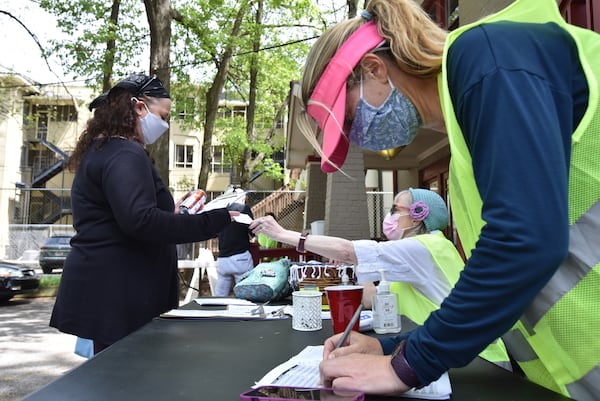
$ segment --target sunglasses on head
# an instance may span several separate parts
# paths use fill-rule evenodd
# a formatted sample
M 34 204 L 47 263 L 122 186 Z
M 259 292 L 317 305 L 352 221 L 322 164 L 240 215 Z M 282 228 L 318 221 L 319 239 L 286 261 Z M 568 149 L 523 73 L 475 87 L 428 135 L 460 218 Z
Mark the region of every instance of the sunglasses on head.
M 142 85 L 142 86 L 138 91 L 138 93 L 143 94 L 144 90 L 148 87 L 149 87 L 152 82 L 158 79 L 155 73 L 146 83 Z

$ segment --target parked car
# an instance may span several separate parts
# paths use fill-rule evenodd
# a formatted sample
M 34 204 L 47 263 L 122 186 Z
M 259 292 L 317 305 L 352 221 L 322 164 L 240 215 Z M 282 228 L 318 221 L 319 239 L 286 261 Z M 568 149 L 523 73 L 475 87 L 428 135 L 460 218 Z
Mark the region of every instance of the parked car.
M 4 302 L 19 294 L 29 293 L 35 291 L 39 286 L 39 278 L 33 268 L 2 261 L 0 261 L 0 302 Z
M 53 269 L 62 269 L 65 261 L 71 249 L 70 243 L 71 235 L 53 235 L 47 239 L 45 243 L 40 247 L 39 260 L 39 264 L 45 274 L 51 274 Z

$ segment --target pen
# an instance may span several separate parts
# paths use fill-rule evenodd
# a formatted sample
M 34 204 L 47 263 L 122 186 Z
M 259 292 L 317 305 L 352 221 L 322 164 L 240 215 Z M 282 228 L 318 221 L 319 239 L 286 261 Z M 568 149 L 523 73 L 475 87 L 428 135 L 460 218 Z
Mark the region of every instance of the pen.
M 357 309 L 342 335 L 338 343 L 335 348 L 336 349 L 340 348 L 346 340 L 350 332 L 358 319 L 363 308 L 363 304 L 360 304 Z

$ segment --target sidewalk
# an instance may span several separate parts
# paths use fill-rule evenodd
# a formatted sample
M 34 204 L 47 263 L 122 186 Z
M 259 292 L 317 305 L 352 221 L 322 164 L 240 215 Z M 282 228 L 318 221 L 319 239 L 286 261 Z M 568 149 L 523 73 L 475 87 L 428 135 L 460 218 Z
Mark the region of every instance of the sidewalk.
M 87 360 L 74 354 L 75 340 L 74 336 L 61 333 L 55 329 L 48 326 L 50 316 L 55 298 L 14 298 L 6 303 L 0 303 L 0 373 L 0 401 L 16 401 L 39 389 Z

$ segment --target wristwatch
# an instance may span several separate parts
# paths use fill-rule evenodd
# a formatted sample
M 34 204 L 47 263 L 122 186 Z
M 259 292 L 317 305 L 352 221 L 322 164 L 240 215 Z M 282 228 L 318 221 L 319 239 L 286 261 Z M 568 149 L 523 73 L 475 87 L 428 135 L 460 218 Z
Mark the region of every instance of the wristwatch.
M 305 246 L 305 241 L 310 232 L 307 231 L 303 231 L 300 236 L 300 238 L 297 246 L 296 249 L 299 253 L 306 253 Z
M 420 383 L 415 373 L 409 364 L 405 357 L 405 348 L 406 340 L 402 340 L 396 348 L 392 354 L 391 364 L 396 374 L 408 387 L 413 388 L 421 388 Z

